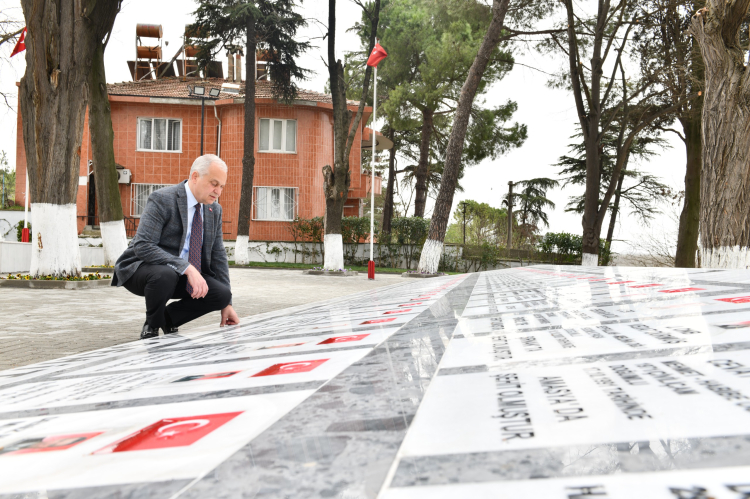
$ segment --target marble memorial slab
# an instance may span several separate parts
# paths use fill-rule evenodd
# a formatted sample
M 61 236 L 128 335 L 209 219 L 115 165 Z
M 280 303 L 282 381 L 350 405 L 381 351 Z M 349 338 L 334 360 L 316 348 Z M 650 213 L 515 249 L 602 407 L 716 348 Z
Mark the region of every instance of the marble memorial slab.
M 747 499 L 750 495 L 750 271 L 537 266 L 408 282 L 347 297 L 248 318 L 238 327 L 207 329 L 89 352 L 0 373 L 0 497 L 103 497 L 198 498 L 202 497 L 481 498 L 606 498 Z

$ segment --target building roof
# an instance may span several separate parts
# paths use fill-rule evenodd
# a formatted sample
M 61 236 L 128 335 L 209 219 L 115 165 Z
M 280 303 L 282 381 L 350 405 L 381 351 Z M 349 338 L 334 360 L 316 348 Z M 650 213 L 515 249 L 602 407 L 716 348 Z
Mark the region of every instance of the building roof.
M 178 76 L 154 80 L 128 81 L 119 83 L 107 84 L 108 95 L 147 97 L 198 99 L 200 97 L 190 96 L 188 86 L 199 85 L 206 86 L 206 96 L 211 88 L 221 88 L 223 83 L 235 84 L 239 85 L 239 94 L 235 93 L 221 92 L 218 99 L 244 98 L 245 88 L 245 82 L 233 82 L 219 78 L 202 79 L 198 78 L 188 78 L 184 80 Z M 303 89 L 299 89 L 297 99 L 305 101 L 332 103 L 331 95 Z M 256 99 L 273 99 L 271 81 L 256 81 Z M 346 101 L 350 105 L 359 105 L 358 101 Z

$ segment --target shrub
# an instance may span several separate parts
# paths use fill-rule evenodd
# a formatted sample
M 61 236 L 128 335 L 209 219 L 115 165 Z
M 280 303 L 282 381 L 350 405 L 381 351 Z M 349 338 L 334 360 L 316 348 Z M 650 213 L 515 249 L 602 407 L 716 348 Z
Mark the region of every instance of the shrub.
M 16 224 L 17 234 L 17 241 L 20 242 L 22 241 L 22 233 L 24 226 L 24 224 L 23 219 Z M 32 227 L 31 223 L 27 221 L 27 228 L 28 228 L 30 233 L 31 233 Z

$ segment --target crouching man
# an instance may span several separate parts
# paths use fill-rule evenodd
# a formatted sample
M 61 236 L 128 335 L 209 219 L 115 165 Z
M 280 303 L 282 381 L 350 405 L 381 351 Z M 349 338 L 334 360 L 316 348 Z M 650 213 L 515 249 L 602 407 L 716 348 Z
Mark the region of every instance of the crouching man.
M 156 337 L 160 327 L 167 334 L 177 332 L 180 326 L 213 311 L 221 311 L 221 326 L 239 324 L 239 319 L 231 304 L 231 293 L 227 259 L 222 236 L 222 209 L 217 201 L 227 181 L 227 165 L 217 156 L 208 154 L 197 158 L 191 167 L 189 179 L 178 184 L 157 190 L 150 195 L 140 220 L 136 235 L 129 246 L 116 262 L 112 286 L 123 286 L 132 293 L 145 297 L 146 319 L 141 332 L 141 339 Z M 169 299 L 179 299 L 168 305 Z

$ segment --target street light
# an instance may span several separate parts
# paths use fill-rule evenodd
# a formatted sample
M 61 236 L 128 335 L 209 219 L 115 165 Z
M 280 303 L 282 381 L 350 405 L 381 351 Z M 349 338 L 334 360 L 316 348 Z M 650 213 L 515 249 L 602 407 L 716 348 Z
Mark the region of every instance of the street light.
M 189 95 L 196 96 L 201 98 L 201 136 L 200 155 L 203 156 L 204 134 L 204 125 L 206 90 L 205 86 L 195 85 L 192 87 L 188 86 Z M 219 95 L 221 90 L 218 88 L 211 88 L 209 91 L 209 98 L 216 99 Z

